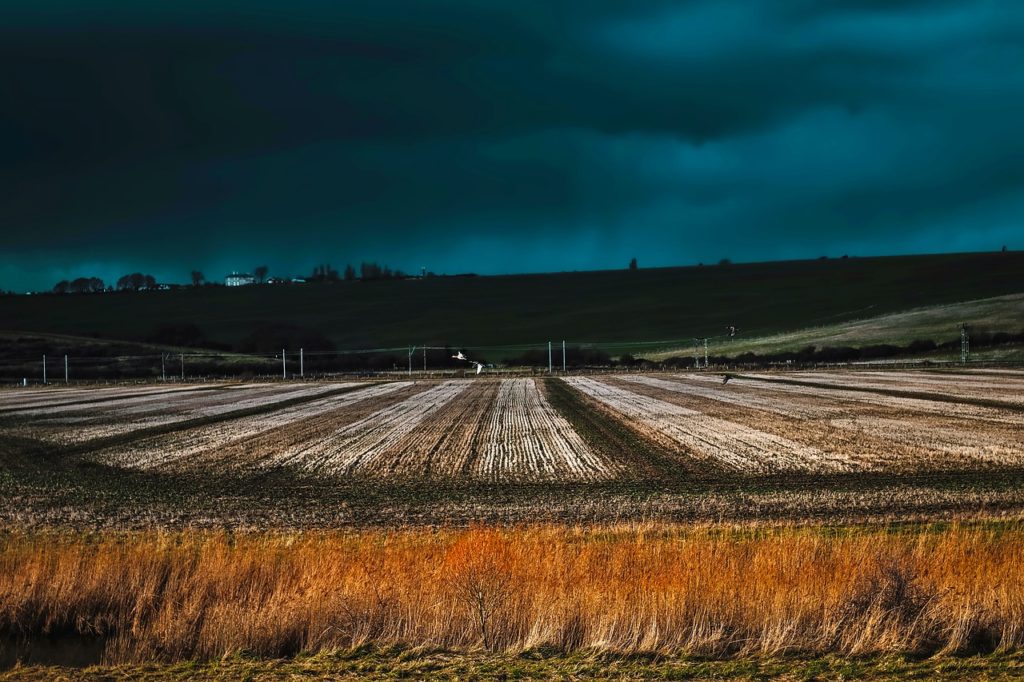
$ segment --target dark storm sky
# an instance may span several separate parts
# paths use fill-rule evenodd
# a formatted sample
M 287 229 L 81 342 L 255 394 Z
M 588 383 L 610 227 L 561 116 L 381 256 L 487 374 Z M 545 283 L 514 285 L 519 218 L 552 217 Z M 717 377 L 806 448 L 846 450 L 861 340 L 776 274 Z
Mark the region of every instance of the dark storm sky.
M 447 0 L 282 2 L 263 0 L 6 0 L 0 22 L 0 289 L 48 288 L 59 278 L 96 274 L 109 281 L 128 271 L 145 270 L 166 281 L 185 281 L 193 267 L 213 278 L 265 262 L 274 274 L 306 274 L 315 263 L 375 260 L 412 271 L 492 273 L 623 267 L 634 254 L 644 266 L 801 257 L 1023 248 L 1024 239 L 1024 3 L 1012 2 L 746 0 L 618 1 Z

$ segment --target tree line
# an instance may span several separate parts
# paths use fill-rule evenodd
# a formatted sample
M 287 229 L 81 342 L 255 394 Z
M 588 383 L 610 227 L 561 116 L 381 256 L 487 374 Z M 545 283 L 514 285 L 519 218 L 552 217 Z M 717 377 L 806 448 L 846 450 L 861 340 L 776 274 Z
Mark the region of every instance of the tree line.
M 55 284 L 52 291 L 57 294 L 78 294 L 97 293 L 114 290 L 115 287 L 107 287 L 101 278 L 95 277 L 80 277 L 73 280 L 62 280 Z M 157 288 L 157 282 L 152 275 L 137 272 L 121 276 L 116 283 L 116 290 L 123 291 L 132 291 L 153 290 Z
M 409 276 L 400 269 L 391 270 L 388 266 L 379 264 L 375 262 L 361 262 L 357 275 L 357 269 L 351 264 L 346 265 L 342 275 L 329 264 L 317 265 L 308 279 L 311 282 L 331 282 L 363 280 L 362 281 L 396 279 L 403 279 Z
M 158 283 L 152 275 L 137 272 L 124 275 L 118 279 L 115 286 L 111 287 L 106 286 L 102 279 L 95 277 L 82 277 L 72 280 L 62 280 L 53 286 L 52 292 L 58 294 L 73 294 L 96 293 L 108 291 L 138 291 L 153 290 L 158 287 Z M 358 269 L 351 264 L 346 265 L 341 274 L 329 264 L 316 265 L 305 281 L 315 283 L 326 283 L 359 280 L 363 281 L 401 279 L 407 278 L 408 274 L 399 269 L 392 269 L 386 265 L 370 261 L 361 263 Z M 219 283 L 208 281 L 204 273 L 193 269 L 190 273 L 190 282 L 193 287 L 208 285 L 218 286 Z M 267 265 L 259 265 L 253 271 L 255 279 L 260 283 L 265 283 L 270 270 Z M 434 272 L 426 275 L 433 276 Z
M 100 278 L 92 277 L 81 277 L 70 281 L 66 280 L 62 280 L 56 284 L 53 288 L 54 293 L 62 294 L 73 293 L 95 293 L 104 291 L 105 287 L 104 283 Z

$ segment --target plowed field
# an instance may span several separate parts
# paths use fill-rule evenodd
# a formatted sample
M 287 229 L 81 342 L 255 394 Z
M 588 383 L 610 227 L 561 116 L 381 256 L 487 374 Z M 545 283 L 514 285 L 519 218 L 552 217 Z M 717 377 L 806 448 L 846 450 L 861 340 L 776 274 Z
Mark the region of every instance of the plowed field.
M 868 372 L 836 371 L 749 374 L 731 376 L 697 373 L 364 382 L 121 387 L 109 389 L 25 389 L 0 391 L 0 456 L 7 465 L 0 486 L 7 486 L 5 516 L 19 516 L 45 506 L 45 514 L 79 517 L 81 502 L 62 502 L 72 489 L 88 506 L 142 494 L 177 512 L 187 505 L 214 505 L 200 489 L 214 487 L 236 505 L 272 503 L 301 516 L 314 500 L 337 499 L 326 518 L 350 515 L 349 502 L 377 506 L 385 499 L 392 515 L 403 505 L 455 506 L 461 518 L 514 506 L 516 518 L 530 517 L 523 495 L 562 516 L 584 508 L 601 518 L 619 511 L 627 517 L 748 514 L 757 509 L 849 508 L 911 508 L 922 511 L 974 508 L 1024 509 L 1024 496 L 1012 482 L 1024 475 L 1024 372 Z M 106 492 L 97 498 L 90 492 L 98 480 Z

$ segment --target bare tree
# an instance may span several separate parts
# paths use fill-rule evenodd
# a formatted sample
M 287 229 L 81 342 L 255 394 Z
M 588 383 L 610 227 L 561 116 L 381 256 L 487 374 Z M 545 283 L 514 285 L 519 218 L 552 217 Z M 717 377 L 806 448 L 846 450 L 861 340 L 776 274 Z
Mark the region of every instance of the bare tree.
M 198 287 L 204 282 L 205 278 L 204 274 L 201 272 L 194 269 L 191 273 L 191 279 L 193 287 Z
M 510 572 L 500 559 L 493 556 L 482 556 L 478 555 L 471 558 L 449 575 L 448 579 L 456 597 L 467 610 L 479 629 L 482 644 L 486 650 L 496 650 L 503 612 L 507 609 L 512 593 Z
M 264 283 L 265 280 L 269 271 L 268 266 L 264 265 L 260 265 L 255 268 L 254 271 L 255 276 L 260 283 Z
M 117 289 L 122 290 L 126 290 L 139 291 L 144 289 L 151 290 L 156 290 L 156 282 L 154 277 L 150 275 L 136 272 L 122 276 L 117 282 Z
M 315 266 L 312 274 L 309 279 L 313 282 L 335 282 L 339 280 L 339 275 L 337 271 L 332 268 L 329 264 L 324 264 Z

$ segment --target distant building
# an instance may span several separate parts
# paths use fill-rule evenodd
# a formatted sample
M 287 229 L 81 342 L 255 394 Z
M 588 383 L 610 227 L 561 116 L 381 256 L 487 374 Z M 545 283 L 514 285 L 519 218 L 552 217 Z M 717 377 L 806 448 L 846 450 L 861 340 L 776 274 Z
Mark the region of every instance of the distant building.
M 233 272 L 225 278 L 225 285 L 229 287 L 251 285 L 256 283 L 256 278 L 250 274 Z

